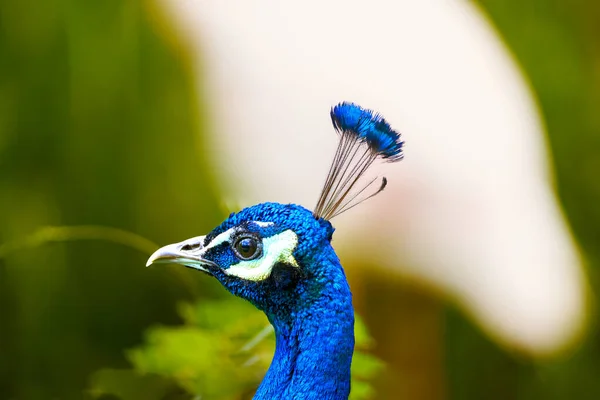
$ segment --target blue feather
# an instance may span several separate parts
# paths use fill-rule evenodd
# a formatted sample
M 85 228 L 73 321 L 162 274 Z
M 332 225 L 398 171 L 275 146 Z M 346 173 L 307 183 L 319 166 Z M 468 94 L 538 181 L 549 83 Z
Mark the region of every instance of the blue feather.
M 374 183 L 376 179 L 371 180 L 364 186 L 358 190 L 357 184 L 372 164 L 379 158 L 389 162 L 396 162 L 403 158 L 403 142 L 399 133 L 392 129 L 385 119 L 379 114 L 349 102 L 343 102 L 332 108 L 330 114 L 334 128 L 340 135 L 340 141 L 314 212 L 314 216 L 330 219 L 350 209 L 383 191 L 387 183 L 385 177 L 381 179 L 381 184 L 375 192 L 359 198 L 362 193 Z
M 366 141 L 372 151 L 378 154 L 383 158 L 391 162 L 400 161 L 403 157 L 403 142 L 399 133 L 392 129 L 388 122 L 379 114 L 349 102 L 343 102 L 332 108 L 330 115 L 334 126 L 336 130 L 349 133 L 356 136 L 357 139 Z

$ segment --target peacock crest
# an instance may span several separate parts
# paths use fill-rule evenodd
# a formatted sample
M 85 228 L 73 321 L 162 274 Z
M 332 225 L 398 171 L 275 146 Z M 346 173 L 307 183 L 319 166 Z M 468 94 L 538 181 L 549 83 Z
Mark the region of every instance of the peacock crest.
M 379 114 L 350 102 L 343 102 L 332 108 L 330 114 L 333 125 L 340 137 L 337 149 L 320 196 L 314 211 L 315 217 L 329 220 L 383 191 L 387 184 L 386 177 L 381 178 L 381 183 L 375 191 L 369 193 L 368 189 L 379 179 L 375 177 L 364 185 L 360 185 L 361 179 L 369 168 L 378 158 L 390 162 L 396 162 L 403 158 L 403 142 L 399 133 L 393 130 L 386 120 Z

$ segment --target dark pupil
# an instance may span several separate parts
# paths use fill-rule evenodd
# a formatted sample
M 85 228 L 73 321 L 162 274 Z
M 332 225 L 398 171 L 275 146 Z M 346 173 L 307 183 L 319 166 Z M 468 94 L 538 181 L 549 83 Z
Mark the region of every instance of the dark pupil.
M 250 238 L 246 238 L 242 239 L 238 242 L 237 249 L 241 256 L 248 258 L 254 255 L 256 251 L 257 247 L 256 241 L 254 239 Z

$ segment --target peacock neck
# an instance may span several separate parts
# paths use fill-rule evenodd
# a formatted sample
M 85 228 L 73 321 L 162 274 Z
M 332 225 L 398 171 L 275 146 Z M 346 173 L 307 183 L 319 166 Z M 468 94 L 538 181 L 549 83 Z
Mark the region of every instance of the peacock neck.
M 330 400 L 347 399 L 350 391 L 350 369 L 354 345 L 354 316 L 351 293 L 342 268 L 332 250 L 332 255 L 325 258 L 324 265 L 315 276 L 301 284 L 296 290 L 298 301 L 291 307 L 290 312 L 280 313 L 267 313 L 276 333 L 276 349 L 272 363 L 254 398 L 258 400 L 267 399 L 321 399 Z

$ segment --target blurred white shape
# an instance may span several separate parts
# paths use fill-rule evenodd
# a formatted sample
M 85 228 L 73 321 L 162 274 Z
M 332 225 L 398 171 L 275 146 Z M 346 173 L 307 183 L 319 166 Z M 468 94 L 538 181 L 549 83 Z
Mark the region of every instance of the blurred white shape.
M 584 279 L 575 247 L 552 192 L 543 129 L 527 86 L 503 45 L 476 8 L 465 2 L 434 0 L 408 1 L 380 0 L 368 2 L 352 0 L 281 2 L 262 0 L 233 1 L 163 0 L 192 45 L 198 60 L 201 89 L 207 95 L 217 134 L 210 138 L 215 169 L 227 198 L 243 198 L 245 205 L 266 201 L 294 202 L 313 208 L 337 143 L 328 114 L 330 106 L 345 99 L 381 112 L 394 128 L 404 133 L 406 159 L 399 164 L 384 165 L 389 184 L 386 192 L 336 219 L 336 245 L 342 259 L 350 257 L 396 271 L 441 289 L 472 315 L 495 339 L 534 354 L 548 353 L 563 345 L 579 331 L 585 318 Z

